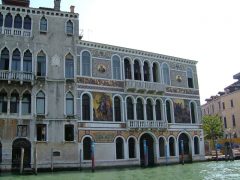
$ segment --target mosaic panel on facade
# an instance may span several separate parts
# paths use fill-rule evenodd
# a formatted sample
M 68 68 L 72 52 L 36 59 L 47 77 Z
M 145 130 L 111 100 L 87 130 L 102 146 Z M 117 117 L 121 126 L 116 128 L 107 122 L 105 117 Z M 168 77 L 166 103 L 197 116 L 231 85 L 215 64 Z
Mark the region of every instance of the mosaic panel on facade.
M 175 123 L 189 123 L 191 122 L 190 117 L 189 102 L 188 100 L 178 99 L 174 99 L 173 101 L 174 111 L 175 119 Z
M 112 74 L 111 69 L 111 61 L 105 60 L 97 59 L 93 58 L 95 59 L 92 59 L 92 73 L 93 77 L 94 77 L 102 78 L 111 79 L 112 75 L 110 74 Z

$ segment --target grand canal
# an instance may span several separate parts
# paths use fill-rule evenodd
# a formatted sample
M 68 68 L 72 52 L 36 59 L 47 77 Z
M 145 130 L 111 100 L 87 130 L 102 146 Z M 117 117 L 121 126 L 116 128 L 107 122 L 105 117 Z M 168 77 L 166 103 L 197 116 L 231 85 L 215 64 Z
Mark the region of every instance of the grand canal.
M 179 165 L 160 166 L 149 168 L 134 168 L 112 169 L 98 170 L 93 173 L 89 170 L 65 172 L 41 173 L 37 175 L 18 175 L 6 174 L 2 173 L 0 176 L 0 180 L 78 180 L 76 179 L 83 180 L 229 180 L 240 180 L 240 161 L 226 162 L 222 161 L 220 162 L 207 162 Z

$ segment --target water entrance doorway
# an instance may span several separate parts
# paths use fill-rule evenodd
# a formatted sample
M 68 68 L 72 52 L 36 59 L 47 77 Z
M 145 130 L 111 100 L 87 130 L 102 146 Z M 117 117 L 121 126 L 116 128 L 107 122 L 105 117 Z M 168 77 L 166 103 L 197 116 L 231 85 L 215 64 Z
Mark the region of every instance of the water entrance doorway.
M 148 166 L 153 166 L 154 164 L 154 140 L 152 136 L 146 133 L 147 134 L 143 134 L 140 139 L 140 156 L 141 166 L 144 166 L 144 140 L 146 140 L 146 143 L 148 151 Z
M 24 168 L 28 168 L 31 167 L 31 144 L 28 140 L 23 138 L 19 138 L 19 139 L 14 140 L 12 147 L 12 169 L 15 170 L 20 169 L 21 152 L 21 148 L 24 148 L 24 160 L 23 164 Z
M 182 158 L 184 158 L 184 162 L 192 162 L 191 146 L 190 143 L 189 138 L 186 134 L 182 133 L 179 137 L 178 141 L 179 153 L 179 159 L 180 163 L 182 162 Z M 184 157 L 182 157 L 182 148 L 184 152 Z M 183 147 L 182 145 L 183 142 Z

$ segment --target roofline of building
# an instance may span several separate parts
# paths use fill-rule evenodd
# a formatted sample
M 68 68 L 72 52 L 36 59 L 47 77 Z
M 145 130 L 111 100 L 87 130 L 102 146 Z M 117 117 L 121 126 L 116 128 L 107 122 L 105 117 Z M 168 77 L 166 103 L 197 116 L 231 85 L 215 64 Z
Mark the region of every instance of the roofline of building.
M 117 51 L 122 53 L 126 53 L 140 56 L 144 56 L 150 58 L 155 58 L 157 59 L 162 58 L 160 59 L 171 61 L 183 63 L 194 65 L 195 65 L 199 62 L 198 61 L 181 58 L 176 57 L 172 56 L 165 55 L 151 52 L 140 50 L 129 48 L 118 46 L 101 43 L 89 41 L 83 40 L 79 40 L 77 44 L 92 48 L 96 48 L 97 47 L 102 49 L 109 50 Z

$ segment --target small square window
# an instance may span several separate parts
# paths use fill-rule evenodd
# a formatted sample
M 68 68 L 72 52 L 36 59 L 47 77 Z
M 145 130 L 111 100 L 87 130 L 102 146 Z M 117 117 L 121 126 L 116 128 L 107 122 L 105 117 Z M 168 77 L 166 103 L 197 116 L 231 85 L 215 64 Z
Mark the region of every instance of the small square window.
M 17 136 L 20 137 L 27 137 L 28 135 L 28 126 L 26 125 L 18 125 L 17 128 Z

